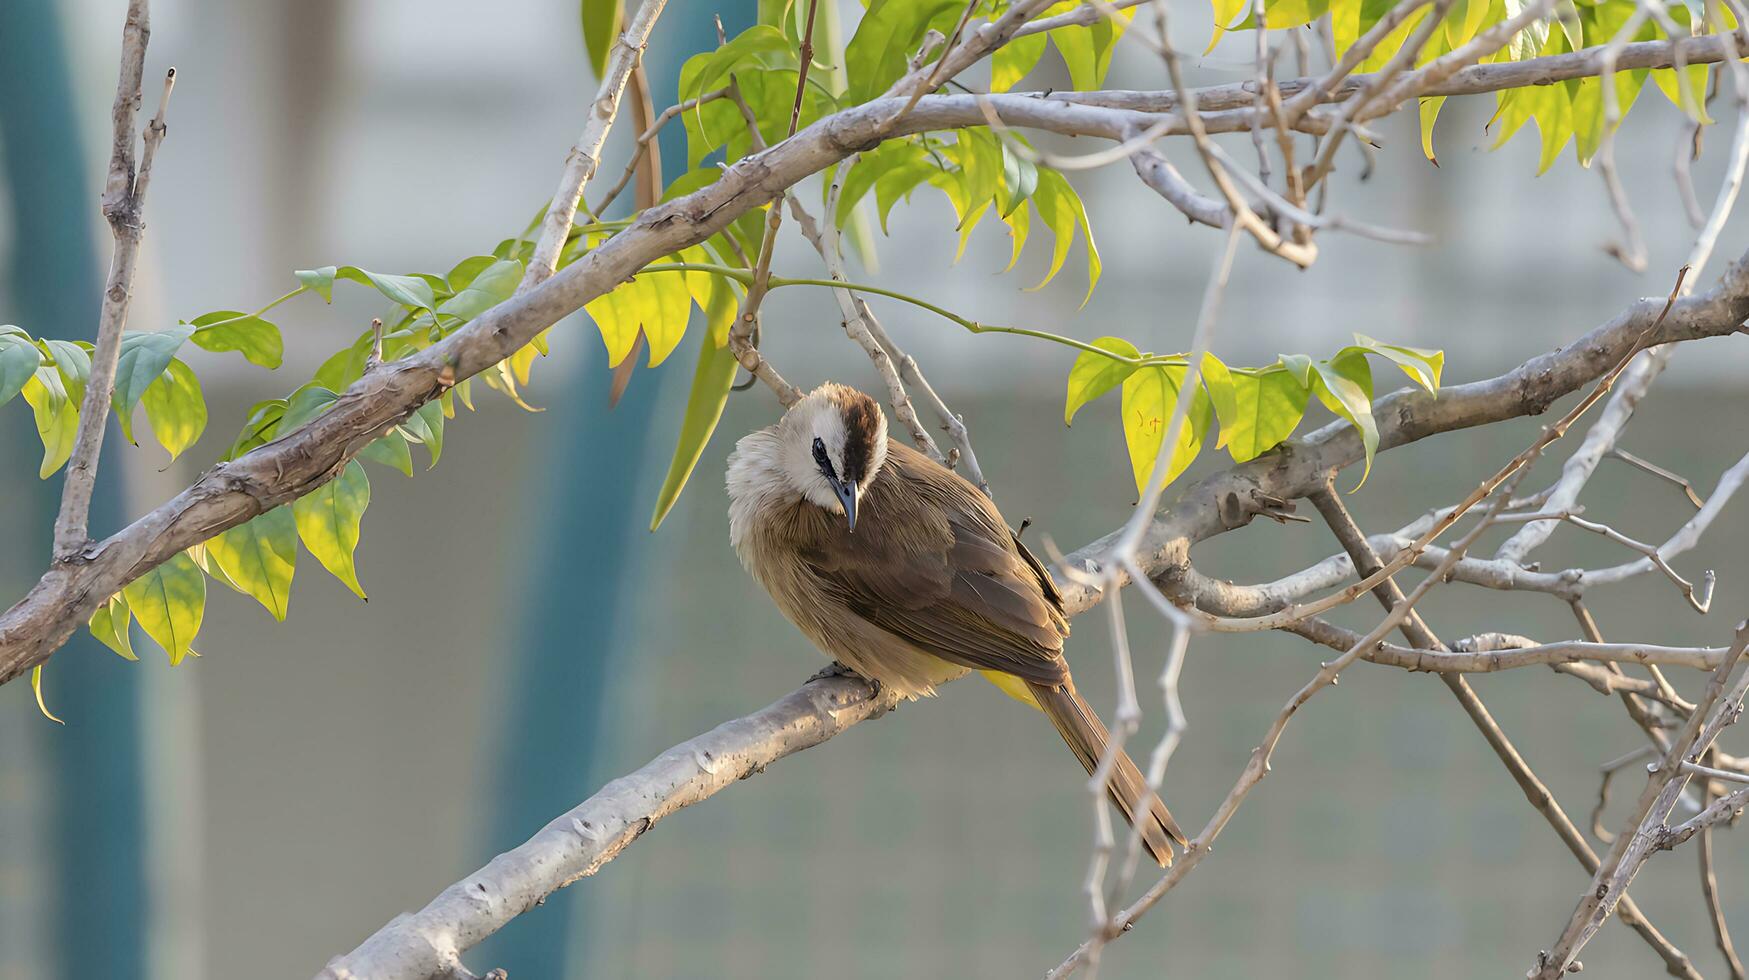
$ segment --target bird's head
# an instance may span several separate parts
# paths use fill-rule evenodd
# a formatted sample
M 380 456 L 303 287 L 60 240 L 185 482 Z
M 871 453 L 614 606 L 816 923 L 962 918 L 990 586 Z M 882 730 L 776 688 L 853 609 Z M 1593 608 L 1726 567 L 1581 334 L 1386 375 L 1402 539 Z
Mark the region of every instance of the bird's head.
M 855 530 L 857 499 L 877 475 L 887 456 L 887 422 L 878 404 L 867 394 L 829 381 L 814 390 L 790 408 L 779 424 L 780 470 L 789 488 L 820 508 L 843 511 L 851 531 Z

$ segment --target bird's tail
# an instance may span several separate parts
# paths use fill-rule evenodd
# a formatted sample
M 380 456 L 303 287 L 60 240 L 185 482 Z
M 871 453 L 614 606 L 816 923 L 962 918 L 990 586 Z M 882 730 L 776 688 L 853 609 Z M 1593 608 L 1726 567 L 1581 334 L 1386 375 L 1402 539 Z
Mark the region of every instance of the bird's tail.
M 1107 786 L 1109 796 L 1132 825 L 1140 829 L 1142 843 L 1162 868 L 1170 866 L 1173 856 L 1171 840 L 1183 847 L 1188 842 L 1162 801 L 1148 789 L 1144 776 L 1130 757 L 1119 750 Z M 1109 733 L 1092 709 L 1079 695 L 1070 681 L 1056 686 L 1029 684 L 1030 692 L 1089 774 L 1093 774 L 1107 750 Z

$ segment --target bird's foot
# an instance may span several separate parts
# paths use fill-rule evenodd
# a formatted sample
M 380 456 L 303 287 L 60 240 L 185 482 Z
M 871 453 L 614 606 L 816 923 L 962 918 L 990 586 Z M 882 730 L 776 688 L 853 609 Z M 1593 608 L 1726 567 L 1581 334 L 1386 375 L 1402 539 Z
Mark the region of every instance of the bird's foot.
M 858 673 L 851 668 L 836 660 L 834 660 L 809 677 L 809 681 L 820 680 L 836 677 L 861 677 Z

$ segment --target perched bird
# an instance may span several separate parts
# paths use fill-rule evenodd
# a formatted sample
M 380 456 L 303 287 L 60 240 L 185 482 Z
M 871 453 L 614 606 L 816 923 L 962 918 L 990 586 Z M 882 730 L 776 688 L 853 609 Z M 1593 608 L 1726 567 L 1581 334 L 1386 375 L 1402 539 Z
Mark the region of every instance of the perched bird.
M 776 424 L 742 437 L 728 461 L 730 539 L 744 566 L 770 594 L 779 608 L 820 649 L 859 674 L 910 699 L 933 695 L 937 686 L 977 669 L 1013 697 L 1041 708 L 1091 775 L 1106 750 L 1110 734 L 1075 688 L 1062 652 L 1069 629 L 1059 592 L 1044 567 L 1015 536 L 987 496 L 952 471 L 888 436 L 886 418 L 872 397 L 848 387 L 827 382 L 796 403 Z M 1119 752 L 1106 789 L 1162 867 L 1173 859 L 1169 840 L 1186 843 L 1174 820 L 1128 756 Z

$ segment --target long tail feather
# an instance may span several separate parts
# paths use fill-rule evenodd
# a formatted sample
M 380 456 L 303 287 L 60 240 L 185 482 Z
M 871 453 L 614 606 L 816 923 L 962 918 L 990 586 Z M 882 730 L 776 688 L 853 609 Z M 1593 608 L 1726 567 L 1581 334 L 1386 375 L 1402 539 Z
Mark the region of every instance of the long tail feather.
M 1107 786 L 1108 794 L 1132 826 L 1140 826 L 1143 844 L 1161 867 L 1169 867 L 1173 856 L 1170 842 L 1175 841 L 1182 847 L 1187 840 L 1159 797 L 1148 790 L 1144 776 L 1127 753 L 1119 751 Z M 1053 687 L 1029 684 L 1031 693 L 1090 775 L 1094 773 L 1109 744 L 1109 732 L 1088 704 L 1078 695 L 1071 682 Z

